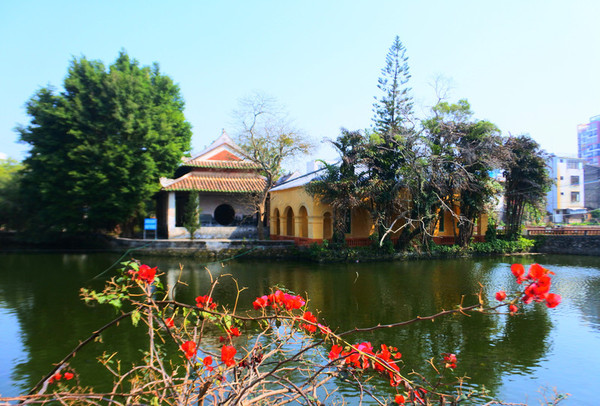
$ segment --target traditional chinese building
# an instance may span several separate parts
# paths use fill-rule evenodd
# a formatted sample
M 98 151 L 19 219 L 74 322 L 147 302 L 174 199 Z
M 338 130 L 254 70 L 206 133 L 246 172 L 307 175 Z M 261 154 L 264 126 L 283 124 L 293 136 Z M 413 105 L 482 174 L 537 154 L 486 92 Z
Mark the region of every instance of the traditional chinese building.
M 256 236 L 257 215 L 252 203 L 254 194 L 263 190 L 266 181 L 259 173 L 259 166 L 246 158 L 243 152 L 223 130 L 222 135 L 200 154 L 184 161 L 177 170 L 173 179 L 161 178 L 161 190 L 158 195 L 157 207 L 158 231 L 161 238 L 189 238 L 190 236 L 183 223 L 186 209 L 191 193 L 199 193 L 199 202 L 201 227 L 195 234 L 195 238 L 252 238 Z

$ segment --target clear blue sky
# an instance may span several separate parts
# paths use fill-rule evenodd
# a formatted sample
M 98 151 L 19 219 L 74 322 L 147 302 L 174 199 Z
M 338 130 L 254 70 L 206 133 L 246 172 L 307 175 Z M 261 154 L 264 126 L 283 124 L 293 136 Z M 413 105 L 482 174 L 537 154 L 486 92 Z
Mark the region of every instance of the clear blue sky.
M 277 97 L 297 123 L 321 146 L 313 157 L 332 158 L 333 152 L 319 141 L 337 137 L 340 127 L 363 129 L 371 126 L 373 96 L 378 96 L 377 81 L 393 38 L 398 35 L 406 48 L 412 76 L 411 82 L 418 112 L 424 116 L 436 97 L 431 84 L 440 74 L 452 82 L 451 100 L 468 98 L 477 117 L 495 122 L 505 134 L 529 133 L 546 151 L 557 154 L 577 154 L 576 126 L 600 112 L 600 5 L 598 0 L 488 0 L 302 1 L 64 1 L 0 0 L 0 153 L 20 160 L 26 155 L 27 145 L 17 143 L 16 124 L 29 122 L 23 106 L 38 88 L 50 84 L 60 89 L 71 58 L 84 56 L 111 64 L 122 48 L 144 65 L 159 62 L 162 71 L 179 84 L 186 103 L 185 115 L 193 127 L 193 150 L 198 151 L 219 136 L 222 128 L 233 130 L 232 113 L 239 99 L 256 90 Z

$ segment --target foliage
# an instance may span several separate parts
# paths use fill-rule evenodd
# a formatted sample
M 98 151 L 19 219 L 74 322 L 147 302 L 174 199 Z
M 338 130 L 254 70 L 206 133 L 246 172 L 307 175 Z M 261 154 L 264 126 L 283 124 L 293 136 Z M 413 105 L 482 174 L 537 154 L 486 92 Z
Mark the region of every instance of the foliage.
M 331 142 L 340 155 L 341 161 L 339 165 L 331 165 L 324 162 L 325 168 L 324 173 L 306 185 L 305 189 L 310 195 L 318 197 L 320 201 L 332 207 L 333 227 L 333 234 L 332 243 L 343 243 L 347 225 L 347 219 L 351 214 L 352 210 L 361 207 L 365 207 L 368 199 L 365 189 L 365 182 L 358 167 L 364 146 L 364 136 L 358 131 L 349 131 L 342 128 L 341 133 L 336 140 Z
M 195 232 L 201 227 L 200 216 L 202 210 L 199 206 L 199 197 L 198 193 L 190 192 L 187 203 L 185 209 L 184 217 L 184 221 L 183 225 L 190 235 L 190 239 L 194 240 L 195 236 Z
M 12 159 L 0 159 L 0 229 L 11 229 L 17 227 L 21 219 L 19 199 L 19 185 L 21 176 L 21 172 L 23 168 L 22 164 Z
M 424 121 L 426 143 L 430 151 L 431 164 L 434 168 L 431 181 L 437 184 L 435 188 L 444 201 L 443 206 L 447 212 L 454 212 L 450 209 L 456 204 L 459 208 L 460 215 L 455 215 L 458 225 L 458 244 L 466 247 L 472 238 L 475 223 L 479 217 L 487 211 L 498 190 L 497 184 L 490 176 L 490 171 L 502 166 L 505 161 L 499 129 L 495 125 L 487 121 L 471 119 L 473 114 L 467 100 L 461 99 L 455 105 L 442 101 L 432 108 L 434 116 Z
M 136 218 L 147 213 L 151 208 L 148 198 L 159 190 L 159 177 L 170 175 L 180 162 L 181 157 L 190 147 L 191 129 L 183 114 L 184 103 L 177 85 L 167 76 L 161 73 L 157 64 L 144 68 L 122 50 L 116 61 L 106 69 L 102 62 L 81 58 L 72 60 L 64 84 L 64 90 L 58 94 L 52 87 L 41 88 L 26 104 L 27 112 L 31 119 L 29 125 L 17 128 L 22 140 L 30 145 L 29 155 L 24 161 L 22 192 L 28 219 L 27 230 L 36 235 L 42 234 L 50 238 L 57 233 L 75 234 L 81 232 L 111 231 L 118 225 L 130 231 Z
M 527 135 L 521 135 L 516 137 L 510 137 L 505 140 L 504 145 L 510 156 L 504 171 L 505 180 L 506 234 L 509 238 L 517 238 L 520 233 L 524 214 L 527 206 L 542 208 L 546 194 L 550 189 L 552 181 L 548 174 L 546 166 L 546 153 L 540 149 L 539 144 Z
M 339 384 L 356 386 L 360 403 L 368 399 L 380 404 L 452 404 L 489 401 L 488 394 L 468 389 L 466 376 L 460 377 L 453 373 L 461 359 L 454 353 L 443 353 L 429 361 L 430 374 L 425 374 L 404 363 L 400 349 L 387 343 L 353 342 L 352 335 L 357 332 L 366 333 L 381 329 L 401 329 L 409 324 L 429 322 L 442 317 L 477 314 L 503 314 L 518 317 L 521 307 L 534 302 L 543 302 L 549 309 L 559 305 L 562 297 L 550 292 L 553 273 L 537 264 L 531 265 L 527 274 L 522 264 L 514 264 L 510 269 L 521 288 L 511 294 L 504 291 L 495 292 L 495 303 L 488 303 L 480 292 L 475 304 L 442 311 L 434 315 L 342 332 L 333 331 L 319 320 L 319 316 L 311 311 L 305 298 L 283 289 L 275 289 L 252 301 L 253 311 L 238 311 L 241 289 L 237 287 L 234 304 L 220 306 L 213 298 L 215 287 L 224 276 L 212 280 L 206 294 L 196 297 L 194 305 L 173 301 L 161 284 L 158 269 L 131 260 L 101 291 L 82 289 L 82 297 L 87 303 L 109 303 L 120 313 L 114 320 L 97 330 L 50 370 L 26 395 L 13 398 L 0 398 L 3 402 L 18 401 L 30 404 L 56 401 L 65 404 L 158 404 L 173 405 L 196 404 L 280 404 L 292 402 L 311 405 L 345 403 L 343 395 L 336 390 Z M 113 376 L 113 389 L 105 394 L 79 385 L 81 371 L 77 371 L 68 364 L 82 349 L 125 319 L 147 331 L 148 339 L 142 361 L 131 367 L 120 364 L 117 353 L 100 357 L 99 361 Z M 386 382 L 390 389 L 386 394 L 372 384 L 376 381 Z M 220 334 L 219 343 L 212 338 Z
M 282 166 L 285 161 L 310 152 L 312 145 L 302 131 L 295 128 L 292 122 L 287 118 L 287 114 L 274 98 L 257 93 L 240 101 L 238 110 L 234 112 L 239 126 L 237 137 L 237 141 L 248 159 L 257 164 L 266 181 L 264 190 L 254 197 L 251 203 L 259 215 L 258 232 L 260 240 L 265 238 L 263 224 L 267 215 L 266 210 L 267 194 L 282 174 Z

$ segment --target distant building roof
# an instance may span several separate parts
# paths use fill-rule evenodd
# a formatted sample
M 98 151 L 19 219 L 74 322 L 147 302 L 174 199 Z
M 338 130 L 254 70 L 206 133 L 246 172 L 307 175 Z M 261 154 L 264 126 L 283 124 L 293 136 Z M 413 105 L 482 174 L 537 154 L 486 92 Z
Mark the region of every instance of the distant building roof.
M 218 173 L 200 173 L 190 172 L 175 180 L 165 179 L 161 179 L 161 183 L 164 191 L 189 191 L 212 192 L 241 193 L 245 193 L 258 192 L 264 189 L 266 182 L 264 178 L 242 173 L 238 174 L 234 173 L 224 176 Z

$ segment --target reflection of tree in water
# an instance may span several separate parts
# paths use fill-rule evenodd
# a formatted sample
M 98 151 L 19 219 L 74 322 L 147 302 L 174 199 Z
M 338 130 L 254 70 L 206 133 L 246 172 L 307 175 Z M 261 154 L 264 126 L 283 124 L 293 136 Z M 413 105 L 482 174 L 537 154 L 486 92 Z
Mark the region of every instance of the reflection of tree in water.
M 92 332 L 114 318 L 116 312 L 108 306 L 91 307 L 84 304 L 79 297 L 79 289 L 83 286 L 89 286 L 97 289 L 103 286 L 105 280 L 89 281 L 91 277 L 110 266 L 115 258 L 105 255 L 9 255 L 4 257 L 5 272 L 0 273 L 0 296 L 15 313 L 20 326 L 23 347 L 26 352 L 21 362 L 14 366 L 12 373 L 12 380 L 22 382 L 20 390 L 28 390 L 51 369 L 52 365 L 60 360 L 66 355 L 82 340 L 90 336 Z M 117 328 L 108 331 L 103 337 L 106 346 L 93 345 L 81 351 L 71 363 L 75 368 L 85 370 L 81 377 L 83 384 L 96 384 L 109 381 L 106 369 L 97 363 L 96 357 L 104 351 L 119 351 L 123 360 L 130 360 L 140 356 L 138 349 L 145 343 L 145 334 L 141 329 Z M 135 345 L 122 345 L 122 343 L 135 343 Z

